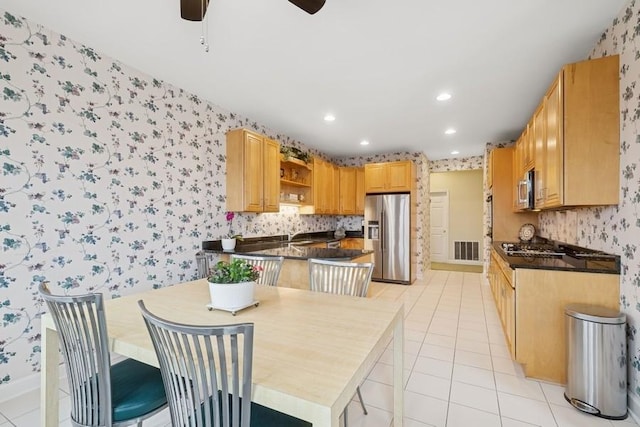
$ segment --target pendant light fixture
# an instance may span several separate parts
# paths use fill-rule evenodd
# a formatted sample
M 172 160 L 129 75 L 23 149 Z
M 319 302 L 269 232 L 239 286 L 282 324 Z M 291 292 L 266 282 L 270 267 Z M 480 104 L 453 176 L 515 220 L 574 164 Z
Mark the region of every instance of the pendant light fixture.
M 181 18 L 186 20 L 193 21 L 202 21 L 205 14 L 208 6 L 209 0 L 180 0 Z
M 288 0 L 293 4 L 310 14 L 314 14 L 320 10 L 325 4 L 325 0 Z

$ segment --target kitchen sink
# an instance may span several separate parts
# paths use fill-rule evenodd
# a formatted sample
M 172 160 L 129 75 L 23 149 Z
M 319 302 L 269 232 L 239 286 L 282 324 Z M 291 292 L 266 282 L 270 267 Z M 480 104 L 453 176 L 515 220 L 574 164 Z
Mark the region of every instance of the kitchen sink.
M 289 242 L 289 245 L 292 246 L 301 246 L 308 245 L 316 242 L 312 240 L 300 240 L 298 241 L 293 241 Z

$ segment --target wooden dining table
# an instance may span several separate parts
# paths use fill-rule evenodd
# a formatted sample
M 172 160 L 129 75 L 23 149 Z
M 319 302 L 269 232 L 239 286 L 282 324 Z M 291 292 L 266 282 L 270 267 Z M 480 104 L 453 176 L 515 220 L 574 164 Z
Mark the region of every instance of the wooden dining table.
M 289 288 L 256 285 L 255 296 L 260 305 L 242 310 L 234 316 L 230 312 L 215 310 L 209 311 L 206 306 L 210 299 L 206 279 L 201 279 L 106 301 L 105 308 L 111 352 L 158 367 L 158 361 L 136 301 L 143 300 L 149 311 L 166 319 L 187 324 L 214 325 L 251 322 L 255 325 L 254 340 L 252 401 L 310 422 L 317 427 L 338 427 L 340 416 L 382 353 L 393 341 L 393 410 L 395 426 L 403 426 L 403 341 L 404 309 L 403 302 L 381 298 L 366 298 L 336 295 Z M 41 425 L 51 427 L 58 425 L 59 364 L 58 337 L 52 318 L 47 313 L 42 319 Z

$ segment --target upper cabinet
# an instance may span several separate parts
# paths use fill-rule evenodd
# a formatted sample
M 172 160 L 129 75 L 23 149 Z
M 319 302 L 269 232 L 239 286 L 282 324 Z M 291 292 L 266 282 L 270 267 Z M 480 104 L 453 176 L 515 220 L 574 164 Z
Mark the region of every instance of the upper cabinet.
M 339 183 L 340 189 L 339 200 L 340 198 L 339 208 L 340 214 L 347 215 L 356 215 L 356 168 L 352 167 L 339 167 Z
M 333 176 L 333 168 L 332 164 L 318 157 L 314 157 L 313 164 L 314 209 L 314 213 L 319 214 L 329 214 L 333 213 L 333 187 L 334 183 Z
M 364 179 L 364 167 L 356 168 L 356 190 L 355 194 L 356 206 L 356 215 L 364 215 L 365 194 Z
M 295 204 L 304 207 L 313 205 L 313 170 L 312 165 L 308 164 L 301 160 L 291 157 L 286 158 L 282 156 L 280 162 L 280 201 L 290 204 Z
M 365 193 L 382 193 L 405 192 L 410 192 L 413 187 L 415 179 L 415 165 L 411 160 L 401 161 L 381 163 L 373 163 L 365 165 L 364 178 Z
M 619 59 L 616 55 L 607 57 L 570 64 L 564 67 L 547 92 L 533 118 L 533 136 L 535 144 L 535 207 L 539 209 L 580 206 L 615 205 L 619 200 Z
M 280 163 L 279 143 L 265 136 L 245 129 L 237 129 L 227 132 L 226 161 L 226 180 L 227 192 L 226 207 L 228 211 L 267 212 L 279 212 L 280 179 L 279 175 Z

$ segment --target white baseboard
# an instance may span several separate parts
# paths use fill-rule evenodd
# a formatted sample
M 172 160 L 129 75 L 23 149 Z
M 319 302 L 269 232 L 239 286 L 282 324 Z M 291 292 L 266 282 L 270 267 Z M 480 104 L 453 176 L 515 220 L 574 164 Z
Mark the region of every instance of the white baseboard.
M 434 262 L 440 262 L 450 264 L 473 265 L 477 265 L 482 266 L 483 264 L 483 260 L 475 261 L 470 260 L 466 260 L 446 259 L 448 260 L 440 261 L 435 261 L 431 260 Z
M 41 374 L 38 372 L 0 386 L 0 403 L 10 400 L 40 388 Z M 59 374 L 60 382 L 66 381 L 66 374 L 64 365 L 59 365 Z
M 32 391 L 40 388 L 41 374 L 38 372 L 0 386 L 0 403 L 11 400 Z M 59 378 L 60 384 L 65 384 L 67 380 L 66 376 L 66 372 L 64 364 L 59 364 Z M 117 354 L 111 353 L 111 363 L 113 364 L 121 361 L 125 359 L 125 357 Z
M 628 391 L 628 408 L 629 416 L 638 424 L 640 424 L 640 398 L 633 393 Z

